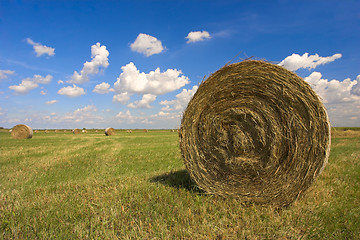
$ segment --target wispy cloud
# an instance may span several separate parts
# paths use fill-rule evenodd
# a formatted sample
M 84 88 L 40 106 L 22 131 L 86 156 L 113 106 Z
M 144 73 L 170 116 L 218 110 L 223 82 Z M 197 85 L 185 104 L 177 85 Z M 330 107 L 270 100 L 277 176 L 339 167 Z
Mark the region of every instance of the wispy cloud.
M 33 39 L 27 38 L 26 40 L 28 44 L 32 45 L 35 52 L 36 52 L 38 58 L 39 57 L 43 55 L 54 56 L 55 54 L 55 48 L 50 47 L 40 44 L 42 43 L 37 43 L 32 40 Z

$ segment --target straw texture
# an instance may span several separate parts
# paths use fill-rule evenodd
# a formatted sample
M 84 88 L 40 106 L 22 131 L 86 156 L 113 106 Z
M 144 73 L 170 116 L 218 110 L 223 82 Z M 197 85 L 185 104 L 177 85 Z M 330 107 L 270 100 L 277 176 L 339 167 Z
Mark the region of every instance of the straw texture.
M 247 203 L 253 203 L 261 205 L 287 206 L 297 199 L 314 181 L 323 170 L 328 160 L 330 149 L 330 126 L 326 110 L 316 94 L 306 82 L 298 76 L 282 67 L 262 61 L 247 60 L 242 62 L 229 65 L 222 68 L 213 74 L 199 86 L 198 90 L 188 105 L 184 113 L 179 133 L 181 150 L 185 165 L 191 176 L 201 189 L 211 194 L 236 197 Z
M 115 131 L 115 129 L 113 128 L 106 128 L 105 131 L 105 135 L 107 136 L 111 136 L 116 134 Z
M 33 132 L 32 128 L 26 125 L 20 124 L 18 125 L 17 125 L 12 128 L 11 135 L 14 139 L 25 139 L 32 138 Z

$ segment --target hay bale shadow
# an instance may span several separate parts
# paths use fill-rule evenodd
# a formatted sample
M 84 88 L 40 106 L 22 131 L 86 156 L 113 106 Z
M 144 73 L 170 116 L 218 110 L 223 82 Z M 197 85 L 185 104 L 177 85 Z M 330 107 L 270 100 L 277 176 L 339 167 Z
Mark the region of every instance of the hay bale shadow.
M 149 181 L 153 183 L 159 183 L 164 185 L 167 186 L 179 189 L 185 189 L 191 192 L 197 193 L 200 194 L 204 194 L 204 191 L 201 190 L 191 178 L 188 172 L 189 171 L 183 170 L 167 173 L 157 176 L 150 178 Z

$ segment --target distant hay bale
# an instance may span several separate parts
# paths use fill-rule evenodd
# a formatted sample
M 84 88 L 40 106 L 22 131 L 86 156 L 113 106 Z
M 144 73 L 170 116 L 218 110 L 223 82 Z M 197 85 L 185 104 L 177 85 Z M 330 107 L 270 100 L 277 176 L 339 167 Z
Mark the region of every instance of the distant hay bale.
M 79 134 L 81 132 L 80 129 L 76 129 L 78 128 L 72 130 L 73 135 L 74 134 Z
M 132 133 L 132 130 L 127 130 L 127 133 Z
M 10 129 L 9 132 L 10 134 L 12 131 L 12 129 Z
M 105 134 L 106 136 L 110 136 L 115 135 L 115 129 L 113 128 L 106 128 L 105 130 Z
M 64 130 L 63 132 L 66 133 L 68 131 Z
M 185 165 L 191 176 L 201 189 L 212 194 L 237 197 L 246 203 L 253 203 L 261 205 L 287 206 L 297 199 L 299 195 L 306 191 L 323 170 L 328 160 L 330 149 L 330 126 L 326 110 L 316 94 L 306 82 L 298 76 L 282 67 L 262 61 L 247 60 L 242 62 L 229 65 L 222 68 L 213 74 L 201 84 L 184 113 L 179 134 L 180 138 L 180 146 Z
M 82 130 L 82 133 L 87 133 L 87 130 Z
M 11 132 L 11 136 L 16 139 L 25 139 L 32 138 L 33 132 L 32 128 L 26 125 L 20 124 L 13 127 Z
M 144 129 L 144 132 L 147 133 L 149 131 L 146 129 Z
M 98 131 L 99 130 L 95 130 L 96 134 Z
M 45 130 L 44 133 L 48 133 L 48 130 Z
M 58 130 L 55 130 L 55 133 L 58 133 Z

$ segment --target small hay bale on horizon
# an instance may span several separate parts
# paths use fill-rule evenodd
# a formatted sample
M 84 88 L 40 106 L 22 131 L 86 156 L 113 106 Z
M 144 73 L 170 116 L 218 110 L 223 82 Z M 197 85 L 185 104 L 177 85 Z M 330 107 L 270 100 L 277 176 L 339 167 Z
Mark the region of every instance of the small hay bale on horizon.
M 28 139 L 32 138 L 33 132 L 32 128 L 26 125 L 22 124 L 18 124 L 12 128 L 11 135 L 14 139 Z
M 231 196 L 239 199 L 244 203 L 281 207 L 288 206 L 304 193 L 322 172 L 328 160 L 330 149 L 330 125 L 325 107 L 311 87 L 302 78 L 280 66 L 263 61 L 245 60 L 245 61 L 225 66 L 214 73 L 201 84 L 188 105 L 183 115 L 179 134 L 180 140 L 180 148 L 185 165 L 191 177 L 201 189 L 208 193 L 226 197 Z
M 109 136 L 116 135 L 115 130 L 114 128 L 106 128 L 104 132 L 106 136 Z
M 75 129 L 72 130 L 72 133 L 75 134 L 79 134 L 81 132 L 80 129 L 75 128 Z

